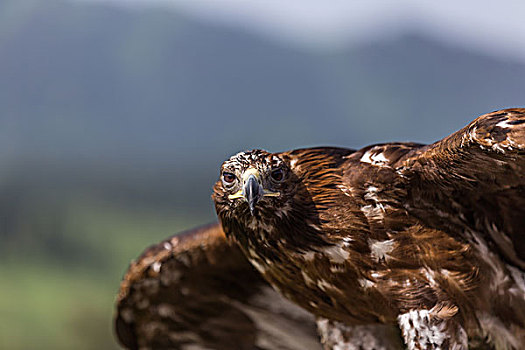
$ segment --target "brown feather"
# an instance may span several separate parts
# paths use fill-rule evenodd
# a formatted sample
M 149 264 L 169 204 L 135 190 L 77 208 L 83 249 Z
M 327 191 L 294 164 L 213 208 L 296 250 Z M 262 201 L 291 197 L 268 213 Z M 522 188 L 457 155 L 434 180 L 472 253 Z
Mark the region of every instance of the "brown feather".
M 211 349 L 290 349 L 319 348 L 314 319 L 309 315 L 274 292 L 251 266 L 237 248 L 228 244 L 219 226 L 214 224 L 180 234 L 147 249 L 130 267 L 122 283 L 117 303 L 117 312 L 115 320 L 115 328 L 121 344 L 129 349 L 147 348 L 182 349 L 192 346 Z
M 317 317 L 325 348 L 364 343 L 358 339 L 388 333 L 387 347 L 398 348 L 401 334 L 408 349 L 522 349 L 525 341 L 525 171 L 525 108 L 494 112 L 480 117 L 459 131 L 434 144 L 394 143 L 369 146 L 357 151 L 329 147 L 302 149 L 279 153 L 256 150 L 238 153 L 223 164 L 222 171 L 230 174 L 227 184 L 220 180 L 214 186 L 213 198 L 222 230 L 212 227 L 186 235 L 166 250 L 160 245 L 148 251 L 131 267 L 122 284 L 116 330 L 126 346 L 181 346 L 189 342 L 219 349 L 232 346 L 227 335 L 234 335 L 239 349 L 260 346 L 260 339 L 277 339 L 273 344 L 290 340 L 269 336 L 259 318 L 248 312 L 257 296 L 265 295 L 264 309 L 283 324 L 293 324 L 310 341 L 312 319 L 304 318 L 306 328 L 298 327 L 291 315 L 298 311 L 289 302 L 283 312 L 275 312 L 272 305 L 285 303 L 279 294 Z M 244 174 L 254 174 L 250 189 L 257 188 L 256 201 L 250 209 L 244 191 Z M 177 316 L 167 320 L 159 303 L 167 303 Z M 176 283 L 165 285 L 161 282 L 174 274 L 178 277 Z M 271 179 L 275 168 L 282 172 L 284 178 Z M 277 291 L 270 292 L 260 275 Z
M 403 314 L 421 317 L 409 313 L 415 310 L 429 310 L 428 330 L 438 327 L 449 329 L 450 338 L 435 341 L 463 347 L 467 336 L 474 342 L 485 337 L 490 326 L 485 315 L 493 317 L 490 322 L 514 334 L 506 343 L 512 348 L 519 341 L 525 341 L 525 316 L 521 311 L 525 305 L 523 283 L 523 227 L 525 215 L 524 179 L 525 169 L 525 108 L 497 112 L 480 117 L 463 129 L 430 146 L 407 143 L 395 143 L 370 146 L 358 151 L 335 148 L 313 148 L 273 154 L 259 150 L 242 153 L 231 158 L 224 166 L 236 164 L 239 174 L 252 167 L 265 174 L 279 163 L 288 173 L 284 184 L 263 183 L 272 191 L 280 191 L 281 197 L 261 200 L 252 216 L 242 199 L 230 200 L 220 180 L 215 186 L 213 196 L 219 218 L 227 235 L 233 239 L 270 284 L 288 298 L 317 316 L 349 325 L 397 322 Z

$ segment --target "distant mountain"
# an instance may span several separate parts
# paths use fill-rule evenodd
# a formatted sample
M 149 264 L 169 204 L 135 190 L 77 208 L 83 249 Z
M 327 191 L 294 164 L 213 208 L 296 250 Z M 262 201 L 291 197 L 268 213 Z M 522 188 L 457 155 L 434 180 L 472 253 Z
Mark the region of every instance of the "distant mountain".
M 259 147 L 274 150 L 317 144 L 333 144 L 357 147 L 373 142 L 396 140 L 433 141 L 457 129 L 479 114 L 503 107 L 525 104 L 525 65 L 498 60 L 439 43 L 413 33 L 388 42 L 373 42 L 338 53 L 325 53 L 301 51 L 240 30 L 203 23 L 162 8 L 134 10 L 102 4 L 53 0 L 44 2 L 7 0 L 0 4 L 0 154 L 5 161 L 42 162 L 92 167 L 93 162 L 111 168 L 111 163 L 153 167 L 175 167 L 189 179 L 196 169 L 205 169 L 210 183 L 220 162 L 230 154 L 241 149 Z
M 4 21 L 0 38 L 0 149 L 14 157 L 124 160 L 132 162 L 151 157 L 174 161 L 195 162 L 195 158 L 220 159 L 237 150 L 250 147 L 277 149 L 313 144 L 335 144 L 357 146 L 373 141 L 404 140 L 432 141 L 461 126 L 477 114 L 506 106 L 524 105 L 525 65 L 500 61 L 444 45 L 413 34 L 388 42 L 375 42 L 342 52 L 322 54 L 298 51 L 241 31 L 198 22 L 161 8 L 154 8 L 141 11 L 101 4 L 54 1 L 35 2 L 30 10 L 27 3 L 11 0 L 3 3 L 5 17 L 10 13 L 24 13 L 14 20 Z

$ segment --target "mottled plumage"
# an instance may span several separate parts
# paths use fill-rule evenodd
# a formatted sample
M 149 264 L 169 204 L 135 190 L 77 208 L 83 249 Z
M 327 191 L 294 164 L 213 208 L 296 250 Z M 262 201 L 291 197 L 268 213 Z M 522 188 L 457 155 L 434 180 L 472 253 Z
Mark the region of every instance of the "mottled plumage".
M 121 344 L 129 349 L 191 349 L 191 345 L 197 344 L 199 349 L 279 349 L 288 350 L 321 349 L 316 333 L 314 317 L 288 301 L 274 291 L 261 277 L 246 260 L 238 248 L 230 246 L 217 223 L 179 234 L 149 248 L 130 266 L 122 283 L 117 301 L 118 311 L 115 321 L 115 329 Z
M 224 331 L 241 340 L 244 333 L 253 337 L 238 347 L 243 349 L 260 348 L 291 348 L 274 335 L 275 344 L 266 347 L 256 342 L 264 339 L 263 328 L 241 305 L 250 305 L 252 296 L 265 294 L 266 307 L 274 318 L 289 320 L 297 305 L 317 318 L 318 330 L 325 348 L 400 349 L 403 340 L 407 349 L 524 349 L 525 338 L 525 109 L 508 109 L 481 116 L 463 129 L 432 145 L 394 143 L 370 146 L 357 151 L 330 147 L 302 149 L 273 154 L 260 150 L 241 152 L 224 163 L 213 196 L 220 225 L 227 240 L 215 233 L 193 238 L 193 245 L 171 245 L 162 256 L 158 247 L 134 264 L 124 281 L 119 300 L 118 328 L 120 337 L 154 347 L 153 342 L 142 334 L 154 324 L 164 329 L 161 339 L 170 339 L 172 347 L 182 344 L 178 332 L 203 333 L 203 323 L 180 317 L 188 313 L 188 304 L 194 304 L 194 313 L 209 309 L 201 301 L 202 294 L 221 302 L 221 306 L 241 310 L 255 326 L 246 333 L 233 326 Z M 148 297 L 148 283 L 162 284 L 163 273 L 186 277 L 166 285 L 166 294 Z M 175 325 L 159 320 L 159 311 L 149 305 L 153 299 L 155 303 L 169 302 L 174 308 Z M 192 337 L 190 342 L 218 349 L 228 348 L 221 339 L 201 337 Z M 200 253 L 209 257 L 206 264 L 170 265 L 163 261 L 177 261 L 187 255 L 192 263 Z M 304 317 L 303 340 L 309 337 L 313 320 Z M 271 297 L 287 305 L 276 317 Z M 248 260 L 277 293 L 270 292 L 265 283 L 249 266 Z M 195 288 L 183 296 L 181 292 L 189 282 Z M 161 276 L 146 277 L 151 269 Z M 227 313 L 218 311 L 226 325 Z M 207 278 L 222 280 L 213 286 Z M 246 294 L 221 295 L 241 290 Z M 148 300 L 148 305 L 140 308 L 141 300 Z M 292 303 L 276 297 L 279 293 Z M 248 278 L 235 270 L 242 269 Z M 235 257 L 229 266 L 222 266 Z

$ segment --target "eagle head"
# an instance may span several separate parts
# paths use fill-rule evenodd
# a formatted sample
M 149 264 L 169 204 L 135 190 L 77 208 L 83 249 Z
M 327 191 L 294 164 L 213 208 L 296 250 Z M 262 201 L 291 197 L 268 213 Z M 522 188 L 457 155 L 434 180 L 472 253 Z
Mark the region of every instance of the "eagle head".
M 250 221 L 282 216 L 283 211 L 290 206 L 290 202 L 293 196 L 294 178 L 289 166 L 285 160 L 277 155 L 261 150 L 252 150 L 238 153 L 227 160 L 221 165 L 220 177 L 214 187 L 213 199 L 216 207 L 217 213 L 221 219 L 230 217 L 243 218 Z

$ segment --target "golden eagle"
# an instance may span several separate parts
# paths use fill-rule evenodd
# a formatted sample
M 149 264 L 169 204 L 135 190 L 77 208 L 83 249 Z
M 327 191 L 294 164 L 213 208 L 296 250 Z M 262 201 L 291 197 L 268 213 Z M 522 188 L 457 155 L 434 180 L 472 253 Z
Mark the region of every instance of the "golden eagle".
M 223 349 L 399 349 L 525 349 L 525 108 L 498 111 L 481 116 L 461 130 L 434 144 L 392 143 L 369 146 L 357 151 L 332 147 L 310 148 L 277 153 L 255 150 L 238 153 L 223 163 L 213 194 L 219 223 L 174 236 L 146 250 L 130 267 L 122 282 L 117 304 L 116 331 L 120 341 L 126 348 Z

